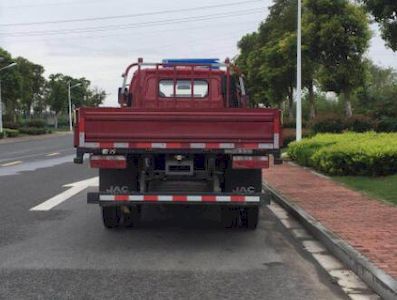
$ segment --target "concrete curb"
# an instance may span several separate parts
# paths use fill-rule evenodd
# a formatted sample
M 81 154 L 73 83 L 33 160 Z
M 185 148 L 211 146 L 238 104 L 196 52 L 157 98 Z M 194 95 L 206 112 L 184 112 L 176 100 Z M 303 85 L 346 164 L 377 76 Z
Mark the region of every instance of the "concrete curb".
M 290 201 L 278 191 L 266 184 L 265 188 L 269 190 L 272 196 L 272 199 L 298 220 L 308 231 L 326 246 L 329 251 L 355 273 L 372 289 L 385 300 L 392 300 L 397 299 L 397 281 L 389 275 L 377 267 L 364 256 L 343 240 L 330 231 L 301 208 Z

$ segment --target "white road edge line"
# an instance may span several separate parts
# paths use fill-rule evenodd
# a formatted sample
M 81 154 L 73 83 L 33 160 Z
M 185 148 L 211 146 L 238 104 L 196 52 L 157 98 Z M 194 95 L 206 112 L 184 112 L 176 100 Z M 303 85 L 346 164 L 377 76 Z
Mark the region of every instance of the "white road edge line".
M 36 206 L 31 208 L 30 211 L 48 211 L 57 206 L 68 199 L 79 193 L 90 186 L 97 186 L 98 184 L 98 177 L 94 177 L 92 178 L 73 183 L 64 185 L 63 187 L 69 187 L 69 189 L 47 200 Z
M 50 153 L 46 155 L 46 157 L 50 157 L 58 155 L 60 155 L 60 152 L 52 152 L 54 153 Z
M 318 263 L 337 283 L 340 287 L 351 300 L 380 300 L 380 297 L 376 294 L 352 271 L 345 268 L 342 263 L 327 251 L 322 244 L 314 239 L 300 224 L 296 222 L 294 218 L 288 214 L 286 210 L 273 201 L 268 207 L 272 212 L 281 222 L 286 229 L 289 230 L 294 237 L 302 246 L 307 252 L 309 252 Z M 294 234 L 297 230 L 305 232 L 305 236 L 298 234 Z
M 13 161 L 8 163 L 2 164 L 1 165 L 2 167 L 6 167 L 16 165 L 22 163 L 22 161 Z

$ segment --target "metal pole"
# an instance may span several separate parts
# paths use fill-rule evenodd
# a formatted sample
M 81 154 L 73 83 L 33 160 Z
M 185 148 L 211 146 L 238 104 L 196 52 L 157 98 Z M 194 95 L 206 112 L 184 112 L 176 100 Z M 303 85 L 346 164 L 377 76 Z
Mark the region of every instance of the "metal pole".
M 298 0 L 298 13 L 297 46 L 297 86 L 296 109 L 296 140 L 299 141 L 302 139 L 302 55 L 301 51 L 302 35 L 302 26 L 301 22 L 302 16 L 302 5 L 301 0 Z
M 71 99 L 71 86 L 69 81 L 68 84 L 68 97 L 69 113 L 69 128 L 71 132 L 73 131 L 72 124 L 72 116 Z
M 3 121 L 2 117 L 3 113 L 2 108 L 2 97 L 1 93 L 2 95 L 1 86 L 1 79 L 0 82 L 0 134 L 4 133 L 3 132 Z

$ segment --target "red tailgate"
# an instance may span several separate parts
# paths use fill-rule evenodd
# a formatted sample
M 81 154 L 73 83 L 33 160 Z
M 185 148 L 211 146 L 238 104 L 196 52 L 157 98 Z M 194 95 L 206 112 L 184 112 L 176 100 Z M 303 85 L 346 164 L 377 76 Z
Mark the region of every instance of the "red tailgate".
M 121 108 L 81 108 L 78 113 L 78 121 L 76 127 L 75 144 L 80 147 L 95 148 L 202 148 L 210 149 L 230 148 L 279 149 L 280 115 L 279 110 L 271 109 L 227 109 L 211 111 L 149 111 Z

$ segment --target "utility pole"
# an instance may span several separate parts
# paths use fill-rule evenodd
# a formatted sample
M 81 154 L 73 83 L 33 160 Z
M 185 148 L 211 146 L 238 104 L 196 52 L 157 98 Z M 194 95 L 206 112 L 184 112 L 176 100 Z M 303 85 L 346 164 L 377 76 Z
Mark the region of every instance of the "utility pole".
M 81 85 L 83 84 L 81 83 L 76 84 L 72 86 L 71 85 L 71 81 L 69 81 L 68 84 L 68 99 L 69 117 L 69 129 L 71 133 L 73 131 L 72 120 L 72 110 L 71 93 L 71 89 L 72 89 Z
M 297 44 L 297 84 L 296 107 L 296 140 L 299 141 L 302 139 L 302 53 L 301 49 L 302 39 L 302 4 L 301 0 L 298 0 L 298 9 Z

